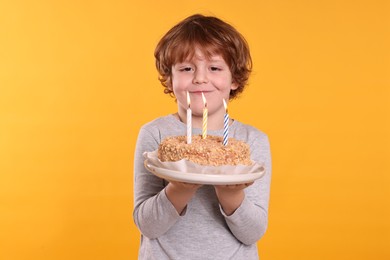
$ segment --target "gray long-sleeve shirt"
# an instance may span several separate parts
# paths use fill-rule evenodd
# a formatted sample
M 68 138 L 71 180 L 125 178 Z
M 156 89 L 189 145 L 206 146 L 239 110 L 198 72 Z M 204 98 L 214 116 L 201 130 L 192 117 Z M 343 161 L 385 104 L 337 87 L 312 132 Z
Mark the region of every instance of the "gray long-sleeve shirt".
M 165 188 L 168 182 L 157 177 L 144 168 L 143 152 L 156 150 L 161 142 L 166 136 L 186 135 L 186 125 L 172 115 L 168 115 L 157 119 L 143 126 L 140 130 L 135 151 L 134 170 L 134 205 L 133 218 L 142 235 L 139 253 L 139 259 L 224 259 L 258 259 L 256 242 L 264 235 L 267 227 L 271 172 L 271 162 L 269 142 L 267 136 L 253 127 L 234 121 L 229 129 L 229 136 L 247 142 L 250 146 L 252 160 L 265 164 L 266 174 L 252 185 L 245 189 L 245 198 L 237 210 L 231 216 L 226 216 L 219 204 L 213 186 L 209 185 L 203 185 L 189 202 L 184 214 L 179 215 L 165 194 Z M 208 131 L 208 135 L 223 135 L 223 129 L 214 131 Z M 201 134 L 201 129 L 193 129 L 193 134 Z

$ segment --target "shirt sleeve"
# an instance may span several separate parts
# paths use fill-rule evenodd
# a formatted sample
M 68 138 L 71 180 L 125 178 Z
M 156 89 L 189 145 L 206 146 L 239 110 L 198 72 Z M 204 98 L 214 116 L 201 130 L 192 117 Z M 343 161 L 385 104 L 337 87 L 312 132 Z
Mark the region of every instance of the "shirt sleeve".
M 220 210 L 225 218 L 227 224 L 231 231 L 238 240 L 247 245 L 256 243 L 265 233 L 268 223 L 268 209 L 270 192 L 271 170 L 271 159 L 269 141 L 267 135 L 261 134 L 255 137 L 253 142 L 250 143 L 252 160 L 264 164 L 266 172 L 264 176 L 260 179 L 255 181 L 254 184 L 245 189 L 245 198 L 239 207 L 232 215 L 228 216 L 224 213 L 220 206 Z
M 159 178 L 146 170 L 144 166 L 144 160 L 143 153 L 153 151 L 158 148 L 159 140 L 159 134 L 149 131 L 143 127 L 140 131 L 138 137 L 135 151 L 134 166 L 134 203 L 133 218 L 137 227 L 143 235 L 151 239 L 159 237 L 169 230 L 176 222 L 180 217 L 176 210 L 165 194 L 165 181 Z

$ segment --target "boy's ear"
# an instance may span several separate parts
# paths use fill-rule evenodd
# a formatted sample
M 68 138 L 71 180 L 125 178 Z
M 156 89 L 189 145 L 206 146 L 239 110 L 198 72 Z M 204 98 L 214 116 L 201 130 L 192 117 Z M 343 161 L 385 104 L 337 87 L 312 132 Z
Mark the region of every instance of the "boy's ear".
M 231 89 L 232 90 L 236 90 L 238 88 L 238 84 L 234 82 L 232 82 L 230 90 Z

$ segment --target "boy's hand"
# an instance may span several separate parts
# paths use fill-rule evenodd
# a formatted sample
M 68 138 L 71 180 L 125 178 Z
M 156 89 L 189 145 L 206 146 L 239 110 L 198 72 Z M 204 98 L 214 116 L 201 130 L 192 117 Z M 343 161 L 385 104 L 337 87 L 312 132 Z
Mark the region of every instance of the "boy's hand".
M 239 190 L 242 190 L 249 186 L 253 184 L 255 182 L 251 182 L 249 183 L 239 184 L 221 185 L 214 185 L 215 189 L 219 189 L 227 192 L 231 191 L 232 192 Z
M 253 184 L 253 182 L 249 182 L 251 183 L 240 184 L 226 185 L 215 185 L 214 187 L 220 204 L 226 215 L 229 215 L 233 214 L 235 210 L 239 207 L 244 199 L 245 195 L 244 191 L 242 190 Z
M 171 187 L 177 190 L 177 191 L 186 192 L 195 191 L 200 187 L 203 185 L 199 184 L 195 184 L 183 182 L 173 181 L 169 181 L 173 187 Z
M 174 181 L 170 181 L 165 190 L 167 198 L 168 198 L 175 208 L 180 215 L 184 214 L 184 209 L 185 209 L 188 202 L 193 196 L 196 192 L 198 188 L 202 186 L 203 185 L 197 184 L 187 183 Z

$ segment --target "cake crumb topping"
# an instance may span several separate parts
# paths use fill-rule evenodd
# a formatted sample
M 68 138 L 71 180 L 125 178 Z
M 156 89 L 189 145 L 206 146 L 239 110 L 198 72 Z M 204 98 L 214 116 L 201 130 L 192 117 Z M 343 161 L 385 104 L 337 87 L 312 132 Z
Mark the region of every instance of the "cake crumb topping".
M 206 139 L 202 139 L 201 135 L 196 135 L 192 137 L 192 143 L 187 145 L 186 136 L 174 136 L 165 138 L 158 147 L 158 158 L 162 161 L 178 161 L 182 159 L 185 159 L 201 165 L 209 165 L 213 166 L 228 165 L 251 165 L 249 145 L 243 142 L 233 138 L 229 138 L 228 145 L 224 146 L 222 143 L 223 137 L 208 135 Z

